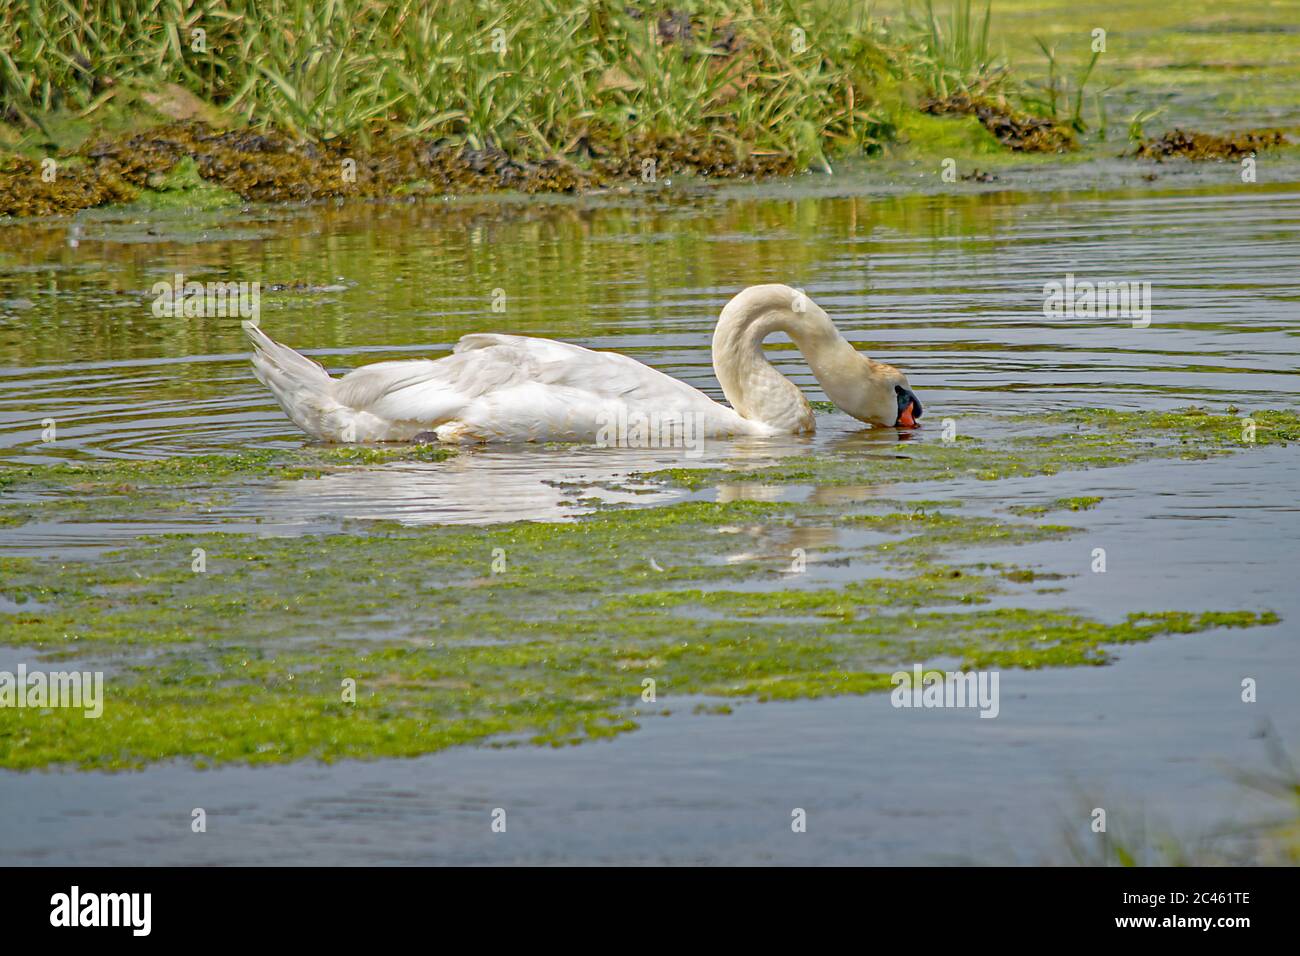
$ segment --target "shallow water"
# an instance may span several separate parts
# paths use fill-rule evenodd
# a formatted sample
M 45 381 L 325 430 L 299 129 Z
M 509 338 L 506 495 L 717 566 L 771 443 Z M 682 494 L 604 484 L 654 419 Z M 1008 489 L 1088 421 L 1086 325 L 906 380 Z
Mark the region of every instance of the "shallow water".
M 1300 283 L 1300 192 L 1291 187 L 1042 196 L 1015 193 L 897 198 L 710 200 L 588 208 L 571 202 L 515 212 L 505 204 L 356 205 L 277 212 L 248 231 L 254 212 L 214 222 L 193 241 L 172 241 L 175 222 L 156 225 L 161 242 L 134 242 L 139 225 L 100 217 L 72 249 L 67 225 L 5 226 L 6 249 L 0 256 L 1 447 L 9 460 L 41 460 L 51 456 L 157 456 L 300 438 L 251 375 L 237 318 L 154 317 L 149 286 L 179 270 L 191 278 L 306 284 L 346 291 L 263 291 L 262 325 L 337 371 L 378 359 L 444 354 L 461 334 L 490 329 L 551 336 L 625 352 L 718 395 L 707 351 L 717 311 L 738 288 L 761 281 L 785 281 L 809 290 L 862 350 L 906 368 L 933 417 L 996 408 L 1033 411 L 1094 402 L 1133 409 L 1198 401 L 1268 404 L 1289 400 L 1297 391 L 1295 314 Z M 1147 330 L 1120 319 L 1045 319 L 1042 284 L 1069 274 L 1082 278 L 1151 281 L 1155 318 Z M 788 343 L 776 357 L 812 398 L 824 398 Z M 57 444 L 42 445 L 40 418 L 59 423 Z M 505 294 L 505 312 L 491 311 L 494 289 Z
M 462 748 L 422 758 L 195 771 L 181 765 L 156 766 L 136 774 L 0 772 L 0 861 L 43 865 L 61 860 L 70 845 L 84 864 L 285 865 L 642 863 L 907 865 L 1069 863 L 1067 833 L 1099 858 L 1098 839 L 1087 830 L 1092 807 L 1107 808 L 1111 835 L 1141 856 L 1171 833 L 1186 847 L 1280 815 L 1284 805 L 1238 783 L 1237 773 L 1271 771 L 1264 733 L 1291 745 L 1300 738 L 1300 662 L 1293 623 L 1300 615 L 1293 565 L 1276 559 L 1279 546 L 1300 536 L 1299 482 L 1280 449 L 1253 472 L 1234 458 L 1063 474 L 1052 493 L 1107 495 L 1101 507 L 1077 518 L 1091 530 L 1081 539 L 1025 546 L 1047 565 L 1077 572 L 1051 603 L 1078 605 L 1104 618 L 1153 607 L 1274 609 L 1285 619 L 1280 627 L 1166 638 L 1120 650 L 1113 666 L 1003 672 L 999 719 L 986 721 L 970 710 L 899 711 L 882 695 L 760 704 L 732 701 L 730 716 L 696 715 L 689 700 L 673 700 L 670 718 L 646 717 L 637 733 L 578 747 Z M 1085 573 L 1092 541 L 1105 540 L 1112 566 L 1104 576 Z M 188 828 L 193 807 L 207 810 L 209 832 L 197 836 Z M 1259 681 L 1258 703 L 1241 703 L 1240 681 L 1249 676 Z M 790 813 L 797 806 L 809 814 L 806 834 L 790 832 Z M 506 809 L 507 833 L 490 831 L 491 812 Z M 984 483 L 990 496 L 1004 483 Z
M 543 335 L 627 353 L 720 397 L 708 355 L 712 326 L 721 304 L 744 284 L 780 280 L 809 290 L 862 351 L 905 368 L 927 408 L 927 426 L 913 438 L 932 441 L 940 419 L 990 411 L 1032 412 L 1087 404 L 1143 410 L 1201 402 L 1247 408 L 1293 404 L 1298 389 L 1296 303 L 1300 293 L 1300 190 L 1270 186 L 1041 194 L 994 192 L 918 196 L 824 195 L 827 180 L 808 180 L 751 194 L 671 194 L 658 201 L 581 200 L 523 206 L 506 201 L 327 206 L 150 219 L 100 212 L 70 222 L 7 226 L 0 265 L 0 461 L 38 463 L 52 458 L 153 457 L 303 441 L 250 372 L 236 318 L 167 318 L 153 315 L 151 285 L 180 271 L 191 279 L 261 282 L 263 327 L 338 372 L 375 359 L 444 355 L 463 333 L 491 330 Z M 384 481 L 313 483 L 254 506 L 273 518 L 298 523 L 303 509 L 434 522 L 556 518 L 576 512 L 551 485 L 574 480 L 603 481 L 664 463 L 704 464 L 801 450 L 788 440 L 774 445 L 713 443 L 701 460 L 680 461 L 680 452 L 480 449 L 450 468 L 405 470 Z M 1149 329 L 1122 318 L 1044 318 L 1042 285 L 1070 274 L 1080 279 L 1151 282 L 1153 314 Z M 825 398 L 788 340 L 770 344 L 777 364 L 815 399 Z M 825 415 L 814 448 L 855 434 L 874 441 L 851 418 Z M 43 442 L 44 421 L 53 419 L 58 441 Z
M 806 288 L 863 351 L 903 367 L 926 406 L 925 426 L 905 439 L 936 442 L 943 417 L 975 435 L 992 427 L 987 413 L 1031 413 L 1085 405 L 1147 410 L 1198 403 L 1247 409 L 1297 405 L 1300 188 L 1289 186 L 903 196 L 815 181 L 632 202 L 594 199 L 522 206 L 505 201 L 296 208 L 144 222 L 102 213 L 73 222 L 0 226 L 0 461 L 11 463 L 198 453 L 304 441 L 250 374 L 236 319 L 164 319 L 153 316 L 149 286 L 179 270 L 194 278 L 310 286 L 263 294 L 262 327 L 338 371 L 383 358 L 444 354 L 462 333 L 493 330 L 545 335 L 625 352 L 720 397 L 708 357 L 712 323 L 727 297 L 746 284 L 778 280 Z M 884 697 L 740 707 L 732 718 L 679 716 L 613 742 L 561 751 L 464 749 L 417 760 L 198 772 L 173 766 L 105 778 L 74 773 L 0 774 L 0 845 L 8 862 L 48 862 L 75 839 L 91 862 L 806 861 L 1024 860 L 1050 854 L 1071 793 L 1104 791 L 1177 823 L 1196 826 L 1238 817 L 1240 794 L 1223 767 L 1259 761 L 1251 739 L 1265 715 L 1291 744 L 1300 737 L 1295 645 L 1294 544 L 1300 531 L 1299 479 L 1283 449 L 1206 462 L 1157 463 L 1027 480 L 916 484 L 907 495 L 962 498 L 972 512 L 1069 495 L 1103 494 L 1099 509 L 1059 519 L 1091 529 L 1078 539 L 1017 547 L 1016 558 L 1065 572 L 1064 593 L 1016 598 L 1111 618 L 1149 608 L 1277 610 L 1282 626 L 1166 640 L 1125 651 L 1116 667 L 1007 674 L 1002 720 L 981 722 L 968 712 L 898 723 Z M 583 494 L 655 504 L 686 493 L 592 490 L 651 467 L 763 461 L 786 454 L 897 446 L 901 436 L 830 413 L 815 438 L 712 443 L 698 460 L 674 451 L 547 447 L 473 449 L 450 460 L 250 489 L 200 521 L 277 534 L 335 526 L 339 518 L 392 517 L 419 523 L 563 518 L 581 512 Z M 1154 317 L 1145 330 L 1124 319 L 1044 319 L 1043 283 L 1076 278 L 1151 281 Z M 177 526 L 154 520 L 0 528 L 0 549 L 51 555 Z M 710 497 L 856 501 L 900 489 L 730 485 L 695 493 Z M 522 809 L 519 841 L 480 840 L 480 815 L 501 804 Z M 227 830 L 207 845 L 189 838 L 186 807 L 206 805 Z M 824 397 L 790 345 L 773 342 L 773 359 L 816 400 Z M 815 804 L 824 815 L 804 843 L 789 843 L 789 807 Z M 1270 678 L 1258 712 L 1236 702 L 1242 674 Z M 1112 572 L 1085 572 L 1094 537 L 1105 538 Z M 806 583 L 837 579 L 837 568 L 812 565 Z M 53 418 L 59 440 L 41 442 L 42 420 Z M 411 839 L 417 820 L 431 820 L 428 841 Z M 506 293 L 505 313 L 490 310 L 495 289 Z

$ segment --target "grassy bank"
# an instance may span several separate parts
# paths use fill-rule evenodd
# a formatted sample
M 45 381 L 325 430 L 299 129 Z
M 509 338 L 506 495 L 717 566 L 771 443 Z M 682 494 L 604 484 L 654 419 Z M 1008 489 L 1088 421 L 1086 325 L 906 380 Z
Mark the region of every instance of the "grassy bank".
M 816 161 L 826 151 L 860 151 L 878 146 L 890 130 L 876 90 L 900 52 L 859 5 L 840 0 L 793 6 L 702 2 L 678 7 L 570 0 L 507 0 L 489 5 L 452 2 L 371 3 L 354 0 L 317 4 L 296 0 L 144 0 L 111 4 L 97 17 L 92 3 L 31 4 L 6 0 L 0 6 L 0 59 L 8 142 L 65 150 L 79 148 L 89 135 L 138 127 L 142 116 L 276 130 L 286 142 L 334 144 L 333 170 L 311 172 L 340 181 L 339 160 L 384 153 L 391 139 L 416 140 L 424 151 L 461 147 L 473 153 L 467 167 L 515 163 L 518 174 L 531 164 L 556 163 L 572 167 L 562 189 L 584 178 L 654 173 L 645 163 L 715 172 L 783 171 Z
M 1014 152 L 1060 153 L 1118 140 L 1111 86 L 1097 82 L 1125 58 L 1125 33 L 1115 38 L 1116 52 L 1078 54 L 1088 31 L 1040 44 L 1041 64 L 1017 47 L 1017 68 L 1010 66 L 988 5 L 916 3 L 878 18 L 854 0 L 783 3 L 706 0 L 629 3 L 618 0 L 504 0 L 500 3 L 267 0 L 69 0 L 46 4 L 0 1 L 0 216 L 38 216 L 140 200 L 185 204 L 523 190 L 570 192 L 656 182 L 673 176 L 754 177 L 832 168 L 832 162 L 902 148 L 936 159 Z M 1130 89 L 1119 107 L 1134 109 L 1127 128 L 1137 138 L 1160 110 Z M 1199 150 L 1165 149 L 1152 155 L 1237 156 L 1201 142 Z M 1276 130 L 1245 141 L 1247 150 L 1286 142 Z M 1025 4 L 1010 5 L 1014 37 L 1024 32 Z M 1132 18 L 1103 8 L 1101 18 L 1122 27 Z M 194 181 L 221 191 L 184 188 Z
M 130 86 L 144 98 L 169 84 L 178 84 L 237 121 L 274 124 L 290 136 L 323 140 L 366 135 L 378 126 L 420 136 L 454 137 L 475 148 L 507 144 L 517 157 L 538 160 L 569 152 L 575 138 L 644 131 L 659 136 L 684 136 L 706 126 L 730 125 L 743 142 L 808 160 L 822 138 L 856 146 L 873 143 L 882 119 L 872 110 L 873 88 L 893 52 L 879 25 L 865 16 L 862 5 L 838 0 L 798 5 L 701 1 L 674 8 L 599 0 L 507 0 L 490 4 L 416 0 L 387 4 L 347 0 L 321 4 L 295 0 L 139 0 L 134 2 L 30 4 L 6 1 L 0 18 L 7 107 L 32 119 L 59 109 L 79 114 L 107 105 Z
M 736 177 L 830 168 L 831 159 L 875 153 L 889 142 L 934 134 L 921 109 L 932 94 L 974 91 L 1005 127 L 1028 119 L 1010 99 L 1007 75 L 988 55 L 987 22 L 961 1 L 950 14 L 886 24 L 851 0 L 790 4 L 709 0 L 671 4 L 565 0 L 506 0 L 495 4 L 278 0 L 147 0 L 42 4 L 0 0 L 0 145 L 12 153 L 0 171 L 0 214 L 37 215 L 126 200 L 153 189 L 183 157 L 194 161 L 199 175 L 243 199 L 287 199 L 506 189 L 569 191 L 685 174 Z M 1072 135 L 1026 138 L 985 133 L 973 108 L 961 111 L 959 143 L 1050 150 L 1069 148 Z M 54 180 L 41 162 L 57 160 Z

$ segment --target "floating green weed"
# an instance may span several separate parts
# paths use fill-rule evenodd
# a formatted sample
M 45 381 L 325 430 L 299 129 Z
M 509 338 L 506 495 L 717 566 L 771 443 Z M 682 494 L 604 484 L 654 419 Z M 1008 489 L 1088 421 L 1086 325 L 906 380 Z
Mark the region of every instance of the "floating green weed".
M 947 500 L 878 499 L 853 505 L 739 500 L 606 509 L 566 523 L 407 527 L 387 523 L 345 524 L 342 532 L 273 538 L 202 530 L 140 539 L 113 553 L 79 558 L 0 557 L 0 642 L 31 655 L 30 665 L 105 670 L 104 717 L 92 721 L 71 710 L 0 710 L 0 767 L 31 768 L 59 764 L 122 769 L 177 757 L 205 764 L 416 755 L 466 743 L 523 740 L 558 746 L 625 733 L 682 697 L 785 699 L 883 691 L 892 673 L 918 662 L 952 658 L 964 667 L 1011 668 L 1105 664 L 1113 647 L 1163 636 L 1270 625 L 1279 619 L 1268 610 L 1212 612 L 1151 611 L 1108 622 L 1065 610 L 1015 607 L 1016 596 L 1038 581 L 1062 577 L 1049 569 L 969 563 L 969 550 L 1058 539 L 1079 529 L 966 513 Z M 911 444 L 887 455 L 874 450 L 804 458 L 747 473 L 765 482 L 861 483 L 886 477 L 985 480 L 1185 454 L 1251 450 L 1239 441 L 1240 417 L 1190 411 L 1141 415 L 1090 410 L 1037 418 L 1034 432 L 992 440 Z M 0 514 L 41 514 L 41 503 L 13 495 L 77 490 L 111 515 L 145 492 L 188 502 L 200 487 L 219 494 L 248 480 L 269 481 L 345 468 L 383 468 L 408 457 L 436 462 L 445 449 L 419 446 L 251 452 L 245 455 L 15 469 Z M 1277 444 L 1295 437 L 1295 414 L 1262 411 L 1253 416 L 1261 444 Z M 1088 496 L 1054 501 L 1052 509 L 1086 510 L 1099 500 Z M 191 562 L 196 547 L 206 554 L 202 573 Z

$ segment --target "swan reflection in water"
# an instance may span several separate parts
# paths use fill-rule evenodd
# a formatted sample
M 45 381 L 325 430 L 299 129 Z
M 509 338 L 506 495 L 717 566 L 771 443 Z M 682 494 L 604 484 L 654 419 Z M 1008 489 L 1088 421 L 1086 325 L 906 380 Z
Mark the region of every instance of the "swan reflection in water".
M 783 435 L 770 438 L 743 437 L 708 441 L 701 457 L 686 458 L 681 449 L 604 448 L 591 445 L 490 444 L 461 446 L 454 456 L 439 462 L 393 462 L 381 468 L 350 470 L 264 489 L 261 507 L 272 519 L 308 521 L 323 517 L 394 520 L 410 524 L 441 523 L 489 523 L 522 520 L 563 521 L 592 511 L 591 497 L 607 503 L 658 505 L 693 497 L 690 491 L 640 479 L 637 474 L 671 468 L 694 468 L 750 471 L 792 456 L 885 453 L 908 433 L 866 428 L 844 415 L 821 415 L 819 435 Z M 847 504 L 890 493 L 887 486 L 770 486 L 722 481 L 717 488 L 694 496 L 722 502 L 741 500 L 777 500 L 780 494 L 821 504 Z

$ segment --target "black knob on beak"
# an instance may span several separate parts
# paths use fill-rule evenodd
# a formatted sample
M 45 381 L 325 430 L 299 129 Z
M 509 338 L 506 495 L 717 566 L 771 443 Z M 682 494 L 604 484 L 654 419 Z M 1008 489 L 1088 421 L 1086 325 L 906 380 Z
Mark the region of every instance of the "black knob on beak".
M 907 424 L 902 420 L 906 417 L 917 419 L 921 417 L 923 409 L 921 403 L 909 389 L 896 384 L 895 388 L 897 399 L 898 417 L 895 424 Z

